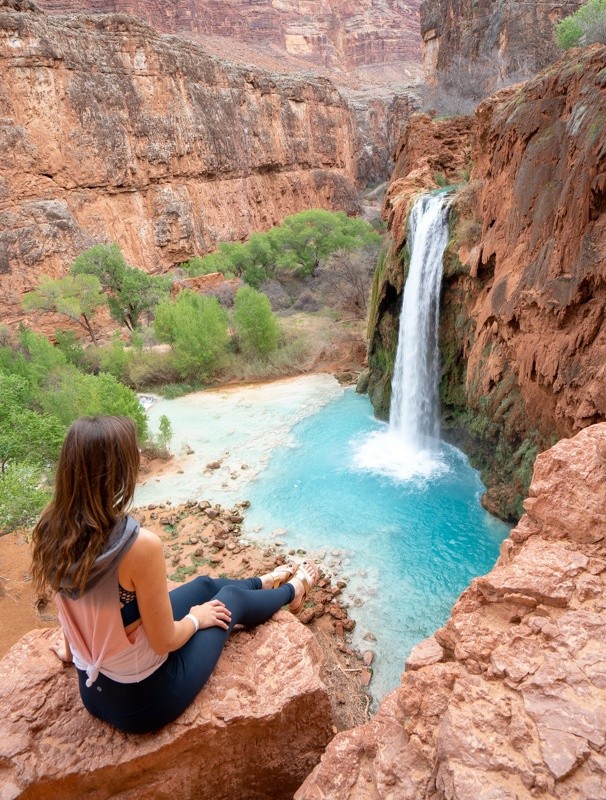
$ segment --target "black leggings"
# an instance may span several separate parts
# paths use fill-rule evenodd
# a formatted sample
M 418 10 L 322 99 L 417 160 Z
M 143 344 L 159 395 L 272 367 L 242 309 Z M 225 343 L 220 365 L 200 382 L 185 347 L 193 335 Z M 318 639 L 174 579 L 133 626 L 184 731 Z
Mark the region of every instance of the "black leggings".
M 84 705 L 90 713 L 125 732 L 144 733 L 155 731 L 175 719 L 191 704 L 214 670 L 230 632 L 237 623 L 251 627 L 266 621 L 280 608 L 294 599 L 294 587 L 288 583 L 278 588 L 261 591 L 261 580 L 257 577 L 241 580 L 216 579 L 201 576 L 169 592 L 174 620 L 182 619 L 193 605 L 198 605 L 217 598 L 231 611 L 231 621 L 228 630 L 216 627 L 199 630 L 179 649 L 168 654 L 168 658 L 152 675 L 137 683 L 119 683 L 101 674 L 91 687 L 86 687 L 86 672 L 78 670 L 80 692 Z

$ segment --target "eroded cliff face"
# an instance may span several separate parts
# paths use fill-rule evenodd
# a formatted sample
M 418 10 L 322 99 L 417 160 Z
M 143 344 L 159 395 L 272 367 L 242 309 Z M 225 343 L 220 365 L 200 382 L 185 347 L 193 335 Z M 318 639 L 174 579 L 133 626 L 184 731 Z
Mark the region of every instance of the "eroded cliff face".
M 159 30 L 170 33 L 187 33 L 199 36 L 220 36 L 258 45 L 273 45 L 292 56 L 327 66 L 341 69 L 392 62 L 418 62 L 420 58 L 418 0 L 364 0 L 356 2 L 349 0 L 189 0 L 177 3 L 167 3 L 157 0 L 40 0 L 39 5 L 51 12 L 79 11 L 109 13 L 122 12 L 143 19 Z
M 598 46 L 578 52 L 520 87 L 502 91 L 479 106 L 473 126 L 473 170 L 454 195 L 450 241 L 445 258 L 441 322 L 442 371 L 441 394 L 444 430 L 472 456 L 489 488 L 482 503 L 504 519 L 518 519 L 536 454 L 554 441 L 606 418 L 606 73 L 606 49 Z M 395 176 L 386 204 L 394 241 L 391 274 L 377 288 L 376 316 L 369 360 L 374 403 L 384 414 L 388 406 L 389 386 L 381 370 L 396 346 L 385 298 L 391 292 L 390 308 L 399 313 L 398 255 L 404 253 L 406 210 L 414 193 L 434 186 L 425 163 L 439 152 L 445 124 L 414 119 L 403 145 Z M 451 136 L 452 148 L 460 154 L 444 154 L 454 167 L 468 150 Z M 422 166 L 426 181 L 417 180 Z
M 0 172 L 0 287 L 5 322 L 20 319 L 20 294 L 34 288 L 41 274 L 62 275 L 80 251 L 98 241 L 118 241 L 129 261 L 156 273 L 212 248 L 217 241 L 242 239 L 255 230 L 266 229 L 298 210 L 313 207 L 356 210 L 353 132 L 351 111 L 329 80 L 309 77 L 304 81 L 218 61 L 196 44 L 157 34 L 147 26 L 123 15 L 91 17 L 53 17 L 37 12 L 30 2 L 0 0 L 0 84 L 2 168 Z
M 384 700 L 376 716 L 366 725 L 338 734 L 328 747 L 321 762 L 295 795 L 295 800 L 389 798 L 396 800 L 521 800 L 528 797 L 564 800 L 597 800 L 606 796 L 606 529 L 606 424 L 594 425 L 538 456 L 524 518 L 503 544 L 499 561 L 488 575 L 475 579 L 458 600 L 445 627 L 413 649 L 399 687 Z
M 447 85 L 450 91 L 470 96 L 481 97 L 508 83 L 529 77 L 553 62 L 559 56 L 554 37 L 555 23 L 575 11 L 583 4 L 582 0 L 563 0 L 553 2 L 506 0 L 497 3 L 487 0 L 423 0 L 420 10 L 423 45 L 423 63 L 426 79 L 430 83 Z

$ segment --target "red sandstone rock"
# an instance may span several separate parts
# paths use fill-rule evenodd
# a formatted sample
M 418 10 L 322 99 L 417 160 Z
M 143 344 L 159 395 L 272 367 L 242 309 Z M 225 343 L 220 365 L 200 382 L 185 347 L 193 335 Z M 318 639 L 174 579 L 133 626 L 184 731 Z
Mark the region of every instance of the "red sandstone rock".
M 505 544 L 495 568 L 484 578 L 476 579 L 457 602 L 445 627 L 416 648 L 399 687 L 384 700 L 375 718 L 366 725 L 337 735 L 325 752 L 321 762 L 295 795 L 296 800 L 365 800 L 372 797 L 399 800 L 523 800 L 530 797 L 587 800 L 606 797 L 606 477 L 606 423 L 590 427 L 538 457 L 526 515 Z M 424 648 L 431 651 L 424 665 L 419 655 Z M 586 593 L 587 581 L 595 585 L 595 591 Z
M 603 322 L 606 311 L 606 170 L 605 127 L 606 111 L 605 48 L 598 46 L 584 50 L 515 90 L 505 90 L 478 108 L 472 180 L 477 182 L 475 213 L 482 226 L 478 272 L 483 284 L 471 313 L 476 324 L 474 342 L 470 344 L 467 377 L 469 393 L 487 394 L 507 366 L 512 371 L 523 398 L 529 422 L 547 436 L 569 436 L 588 425 L 606 419 L 606 331 Z
M 212 249 L 217 241 L 238 240 L 282 221 L 286 215 L 312 206 L 353 211 L 358 207 L 354 189 L 355 160 L 351 110 L 329 80 L 308 76 L 303 79 L 218 61 L 198 44 L 158 35 L 144 24 L 123 15 L 54 17 L 41 13 L 17 13 L 6 0 L 0 0 L 0 82 L 2 89 L 4 159 L 0 179 L 0 287 L 3 322 L 22 320 L 21 294 L 35 287 L 41 275 L 63 276 L 76 254 L 98 241 L 118 241 L 128 261 L 149 272 L 159 272 Z
M 120 12 L 141 18 L 159 30 L 170 33 L 189 33 L 198 37 L 219 36 L 263 47 L 273 47 L 295 57 L 345 70 L 352 67 L 395 62 L 416 62 L 420 59 L 418 9 L 420 0 L 366 0 L 354 3 L 349 0 L 309 0 L 303 3 L 289 0 L 186 0 L 173 6 L 156 0 L 39 0 L 40 7 L 53 12 Z
M 273 620 L 251 632 L 238 632 L 229 642 L 215 672 L 192 706 L 176 721 L 153 735 L 125 735 L 90 716 L 80 704 L 74 667 L 63 667 L 48 647 L 58 636 L 56 629 L 30 632 L 0 662 L 0 798 L 7 800 L 23 797 L 69 799 L 158 800 L 176 796 L 180 798 L 288 798 L 315 764 L 331 735 L 331 712 L 326 690 L 319 677 L 322 655 L 314 637 L 292 615 L 281 611 Z
M 561 19 L 577 10 L 584 0 L 561 0 L 548 3 L 511 0 L 495 3 L 490 0 L 424 0 L 420 8 L 423 45 L 423 58 L 426 80 L 436 83 L 449 79 L 449 93 L 465 92 L 466 85 L 472 82 L 486 95 L 514 79 L 521 80 L 539 71 L 557 59 L 559 52 L 555 43 L 555 24 Z

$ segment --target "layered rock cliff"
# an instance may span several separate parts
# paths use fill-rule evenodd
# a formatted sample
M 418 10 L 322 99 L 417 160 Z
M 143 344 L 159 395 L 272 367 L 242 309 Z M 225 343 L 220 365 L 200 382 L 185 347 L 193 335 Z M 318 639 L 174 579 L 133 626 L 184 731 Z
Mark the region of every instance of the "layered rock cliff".
M 517 800 L 528 798 L 568 800 L 597 800 L 606 796 L 606 669 L 606 423 L 590 427 L 538 457 L 524 517 L 502 547 L 501 556 L 490 574 L 474 580 L 457 602 L 445 627 L 413 650 L 399 688 L 387 697 L 370 723 L 335 736 L 320 763 L 296 794 L 294 800 L 365 800 L 370 797 L 397 800 Z
M 122 12 L 142 19 L 161 31 L 171 33 L 188 33 L 197 36 L 220 36 L 262 46 L 272 45 L 289 54 L 319 64 L 345 70 L 353 67 L 394 62 L 418 62 L 420 57 L 418 8 L 420 0 L 365 0 L 353 3 L 349 0 L 190 0 L 173 4 L 152 0 L 39 0 L 42 7 L 53 12 L 79 11 L 109 13 Z
M 446 92 L 472 98 L 484 97 L 496 89 L 514 81 L 528 78 L 554 61 L 559 55 L 555 43 L 554 31 L 556 22 L 580 8 L 584 0 L 558 0 L 554 2 L 506 0 L 497 3 L 487 0 L 423 0 L 420 10 L 423 45 L 423 65 L 427 81 L 444 87 Z
M 194 43 L 156 34 L 149 27 L 123 15 L 54 17 L 38 12 L 30 0 L 0 0 L 0 104 L 2 108 L 1 140 L 4 157 L 0 174 L 0 281 L 4 322 L 20 319 L 20 295 L 35 286 L 41 274 L 62 275 L 78 252 L 97 241 L 118 241 L 130 262 L 155 273 L 211 249 L 218 240 L 235 240 L 280 222 L 287 214 L 311 207 L 356 210 L 354 140 L 351 109 L 328 80 L 308 76 L 306 80 L 222 62 Z
M 446 178 L 461 183 L 454 195 L 450 241 L 445 258 L 441 324 L 442 368 L 441 391 L 444 427 L 483 468 L 483 477 L 489 488 L 482 502 L 503 518 L 517 519 L 529 480 L 534 456 L 552 442 L 606 418 L 606 75 L 606 48 L 597 46 L 579 52 L 523 85 L 495 95 L 479 107 L 473 125 L 473 167 L 466 183 L 443 167 Z M 389 366 L 394 344 L 389 314 L 399 313 L 398 254 L 405 253 L 405 209 L 415 191 L 435 186 L 436 172 L 425 168 L 425 181 L 414 181 L 426 159 L 416 145 L 402 149 L 398 169 L 408 177 L 395 179 L 387 200 L 395 246 L 386 278 L 376 286 L 376 314 L 370 360 L 375 404 L 385 412 L 388 404 L 389 376 L 381 364 Z M 439 152 L 440 124 L 414 121 L 404 143 L 423 140 L 415 132 L 421 124 L 426 132 L 435 131 L 427 146 L 433 158 Z M 459 156 L 445 155 L 455 169 L 467 150 L 449 137 Z

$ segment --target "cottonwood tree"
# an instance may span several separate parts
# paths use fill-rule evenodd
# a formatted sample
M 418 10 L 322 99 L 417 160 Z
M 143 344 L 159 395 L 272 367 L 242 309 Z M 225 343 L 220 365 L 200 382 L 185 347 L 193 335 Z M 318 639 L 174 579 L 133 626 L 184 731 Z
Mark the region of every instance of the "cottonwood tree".
M 233 317 L 236 334 L 240 348 L 245 354 L 267 356 L 276 349 L 280 335 L 280 331 L 277 320 L 272 311 L 269 297 L 250 286 L 243 286 L 236 292 Z
M 71 275 L 58 279 L 53 279 L 47 276 L 43 276 L 37 289 L 25 294 L 22 300 L 22 305 L 25 311 L 37 310 L 63 315 L 74 321 L 88 333 L 92 341 L 96 345 L 97 341 L 92 321 L 95 310 L 106 302 L 99 280 L 93 275 L 80 274 Z
M 606 43 L 606 0 L 590 0 L 573 14 L 561 20 L 556 27 L 556 42 L 560 48 L 565 49 L 597 43 Z
M 182 377 L 204 378 L 217 367 L 229 344 L 228 320 L 227 313 L 221 306 L 216 298 L 197 294 L 189 290 L 184 290 L 173 300 L 164 300 L 157 307 L 154 322 L 154 329 L 158 340 L 172 344 L 175 366 Z
M 112 318 L 132 331 L 137 327 L 142 314 L 153 311 L 159 302 L 168 294 L 171 284 L 171 278 L 149 275 L 141 270 L 127 264 L 118 245 L 114 243 L 110 245 L 106 244 L 95 245 L 77 256 L 69 271 L 74 275 L 92 275 L 96 277 L 107 294 L 107 301 Z

